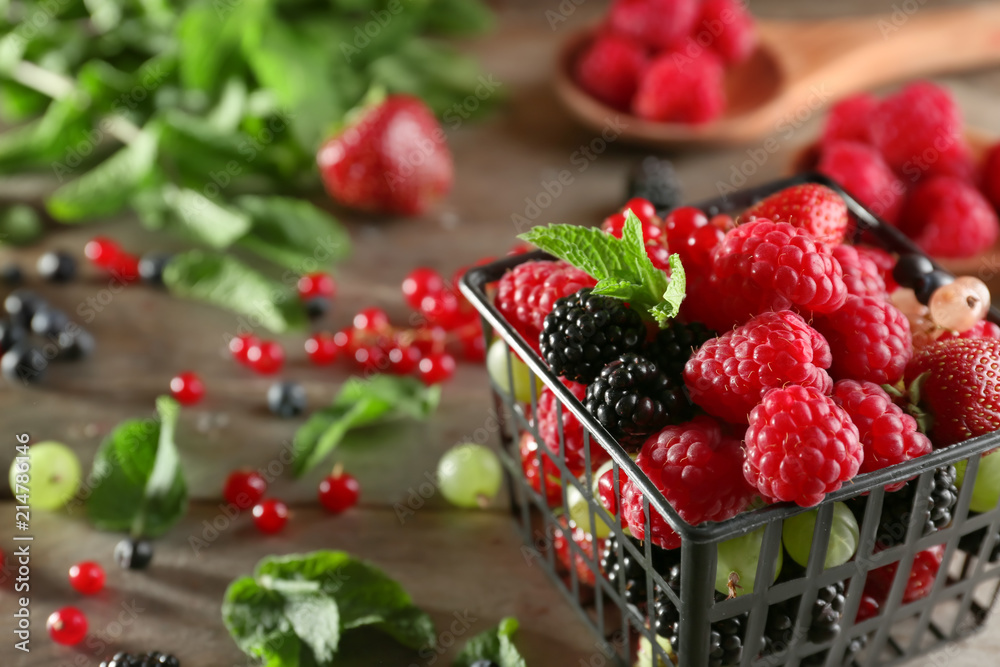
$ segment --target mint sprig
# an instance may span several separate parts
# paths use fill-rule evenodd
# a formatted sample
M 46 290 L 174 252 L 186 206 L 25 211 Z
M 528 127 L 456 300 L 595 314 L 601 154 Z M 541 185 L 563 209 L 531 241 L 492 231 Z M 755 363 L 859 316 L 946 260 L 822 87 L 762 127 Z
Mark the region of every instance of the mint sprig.
M 317 551 L 310 553 L 266 558 L 257 563 L 253 575 L 237 579 L 227 589 L 222 608 L 223 620 L 235 642 L 247 655 L 262 661 L 265 667 L 332 666 L 335 662 L 339 643 L 344 633 L 367 625 L 384 632 L 403 645 L 416 650 L 432 648 L 436 640 L 435 629 L 429 616 L 413 604 L 411 598 L 401 586 L 376 567 L 340 551 Z
M 514 645 L 512 638 L 519 626 L 518 621 L 512 617 L 506 617 L 500 621 L 497 628 L 489 630 L 470 639 L 454 663 L 452 667 L 470 667 L 478 661 L 485 660 L 494 663 L 500 667 L 526 667 L 526 662 Z
M 598 281 L 592 293 L 627 300 L 631 307 L 648 319 L 654 320 L 662 327 L 678 313 L 686 291 L 685 273 L 679 256 L 674 254 L 669 257 L 671 272 L 669 279 L 666 273 L 653 265 L 646 252 L 641 221 L 629 210 L 626 215 L 622 238 L 618 239 L 596 228 L 585 228 L 574 225 L 556 224 L 545 227 L 536 227 L 518 237 L 586 272 Z
M 164 533 L 185 514 L 187 503 L 187 490 L 174 437 L 180 406 L 173 398 L 162 396 L 157 399 L 157 419 L 126 421 L 119 425 L 103 443 L 96 454 L 90 478 L 91 492 L 86 505 L 88 515 L 98 529 L 113 531 L 128 531 L 134 536 L 156 537 Z

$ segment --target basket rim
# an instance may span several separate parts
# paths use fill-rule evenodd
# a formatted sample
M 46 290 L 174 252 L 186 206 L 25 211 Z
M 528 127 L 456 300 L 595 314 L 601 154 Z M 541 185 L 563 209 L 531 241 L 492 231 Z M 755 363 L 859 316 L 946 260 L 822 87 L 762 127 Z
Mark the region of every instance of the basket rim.
M 469 269 L 460 281 L 460 290 L 490 326 L 517 354 L 543 383 L 580 422 L 590 434 L 639 488 L 641 492 L 684 541 L 695 543 L 715 543 L 741 536 L 774 522 L 865 494 L 876 489 L 913 478 L 941 466 L 953 464 L 1000 447 L 1000 430 L 935 450 L 925 456 L 879 470 L 858 475 L 844 484 L 839 490 L 827 494 L 822 502 L 812 507 L 802 507 L 790 502 L 781 502 L 744 512 L 724 521 L 691 525 L 681 518 L 662 494 L 617 441 L 586 409 L 514 327 L 496 308 L 486 293 L 487 285 L 500 279 L 507 270 L 527 261 L 554 258 L 543 251 L 532 251 Z M 807 183 L 826 185 L 843 197 L 850 212 L 858 223 L 857 233 L 870 232 L 884 249 L 899 253 L 926 255 L 897 229 L 879 219 L 839 184 L 822 174 L 810 172 L 691 204 L 711 215 L 744 208 L 763 197 L 791 186 Z M 1000 324 L 1000 310 L 992 306 L 987 319 Z M 936 269 L 944 269 L 931 259 Z

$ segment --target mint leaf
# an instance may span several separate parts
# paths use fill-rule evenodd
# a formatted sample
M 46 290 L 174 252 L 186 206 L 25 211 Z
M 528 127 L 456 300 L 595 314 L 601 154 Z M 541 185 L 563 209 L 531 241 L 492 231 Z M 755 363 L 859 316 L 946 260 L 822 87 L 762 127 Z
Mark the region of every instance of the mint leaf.
M 351 249 L 350 239 L 345 229 L 330 215 L 308 202 L 292 198 L 251 196 L 237 197 L 236 204 L 249 215 L 252 222 L 252 230 L 239 241 L 241 245 L 275 263 L 290 269 L 301 272 L 303 266 L 316 261 L 321 265 L 330 265 L 347 257 Z
M 153 176 L 157 154 L 159 135 L 159 129 L 154 125 L 141 132 L 137 138 L 99 165 L 58 189 L 47 200 L 47 207 L 52 217 L 64 222 L 76 222 L 111 215 L 120 211 L 134 194 Z
M 386 375 L 376 375 L 368 379 L 352 377 L 343 386 L 331 406 L 315 413 L 296 433 L 293 443 L 293 468 L 295 476 L 299 477 L 316 467 L 343 439 L 350 430 L 375 423 L 406 417 L 421 420 L 427 418 L 436 408 L 440 399 L 440 387 L 428 387 L 415 378 Z
M 24 205 L 15 205 L 8 208 L 0 208 L 0 245 L 28 245 L 39 239 L 43 232 L 42 224 L 37 213 L 34 208 Z
M 641 221 L 629 210 L 623 227 L 622 238 L 618 239 L 596 228 L 584 228 L 573 225 L 550 225 L 546 227 L 536 227 L 518 237 L 586 272 L 598 281 L 592 293 L 625 300 L 644 317 L 654 320 L 662 327 L 677 314 L 685 293 L 686 286 L 683 267 L 677 254 L 670 256 L 671 277 L 651 263 L 646 250 Z
M 226 249 L 250 230 L 251 224 L 249 216 L 242 212 L 217 203 L 197 191 L 187 188 L 180 188 L 168 183 L 162 188 L 163 208 L 166 217 L 163 223 L 169 230 L 172 226 L 177 234 L 216 249 Z
M 103 443 L 96 454 L 90 478 L 92 490 L 87 500 L 88 516 L 100 530 L 131 531 L 134 536 L 156 537 L 164 533 L 183 516 L 187 505 L 187 490 L 174 440 L 179 405 L 171 398 L 163 396 L 157 400 L 158 418 L 148 420 L 130 420 L 119 425 Z
M 526 663 L 513 644 L 512 638 L 518 627 L 518 621 L 512 617 L 508 617 L 501 620 L 497 628 L 478 635 L 469 640 L 463 650 L 454 662 L 452 667 L 469 667 L 478 660 L 486 660 L 495 663 L 500 667 L 526 667 Z
M 305 664 L 327 667 L 335 664 L 337 647 L 342 633 L 364 626 L 372 626 L 388 634 L 404 645 L 414 649 L 430 648 L 435 642 L 435 630 L 428 615 L 413 605 L 411 598 L 400 585 L 374 566 L 340 551 L 317 551 L 310 553 L 265 558 L 257 564 L 252 577 L 244 577 L 232 583 L 227 590 L 223 606 L 223 618 L 227 628 L 239 647 L 250 656 L 264 661 L 268 667 Z
M 597 280 L 615 279 L 635 284 L 640 283 L 640 277 L 633 267 L 627 263 L 621 248 L 621 241 L 597 228 L 587 228 L 574 225 L 556 225 L 545 227 L 537 227 L 517 237 L 567 262 L 587 273 Z
M 267 278 L 231 256 L 199 250 L 192 250 L 173 257 L 164 272 L 164 283 L 173 294 L 181 297 L 201 300 L 253 318 L 266 328 L 278 333 L 304 328 L 306 324 L 306 317 L 300 302 L 286 285 Z

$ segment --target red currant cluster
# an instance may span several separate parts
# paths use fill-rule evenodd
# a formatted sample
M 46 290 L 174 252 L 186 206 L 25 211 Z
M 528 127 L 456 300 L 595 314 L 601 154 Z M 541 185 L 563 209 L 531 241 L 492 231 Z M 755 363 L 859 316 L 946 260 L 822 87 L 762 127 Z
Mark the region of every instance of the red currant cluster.
M 58 644 L 70 646 L 78 644 L 85 638 L 88 628 L 87 618 L 81 610 L 73 606 L 68 606 L 57 610 L 48 617 L 46 626 L 52 640 Z M 105 572 L 99 564 L 91 561 L 85 561 L 72 566 L 69 571 L 69 582 L 76 591 L 84 595 L 95 595 L 103 590 L 106 578 Z
M 398 375 L 415 375 L 428 384 L 437 384 L 452 378 L 456 365 L 455 357 L 460 356 L 471 361 L 484 361 L 485 347 L 480 319 L 476 311 L 454 286 L 468 267 L 463 267 L 454 274 L 452 283 L 448 284 L 439 273 L 430 268 L 417 268 L 404 279 L 402 289 L 404 299 L 415 311 L 410 328 L 393 325 L 384 310 L 376 307 L 367 308 L 354 315 L 351 326 L 334 333 L 317 331 L 307 339 L 304 347 L 310 361 L 317 365 L 328 365 L 343 357 L 364 373 L 388 373 Z M 485 258 L 476 264 L 492 261 Z
M 227 502 L 242 510 L 252 510 L 254 524 L 261 533 L 272 534 L 280 532 L 286 524 L 290 514 L 288 506 L 279 499 L 263 497 L 267 490 L 267 482 L 262 475 L 252 470 L 242 469 L 231 473 L 225 481 L 223 495 Z M 338 464 L 330 475 L 321 481 L 318 490 L 318 499 L 325 509 L 334 514 L 338 514 L 352 507 L 357 503 L 360 493 L 360 485 L 353 476 L 343 471 L 342 465 Z

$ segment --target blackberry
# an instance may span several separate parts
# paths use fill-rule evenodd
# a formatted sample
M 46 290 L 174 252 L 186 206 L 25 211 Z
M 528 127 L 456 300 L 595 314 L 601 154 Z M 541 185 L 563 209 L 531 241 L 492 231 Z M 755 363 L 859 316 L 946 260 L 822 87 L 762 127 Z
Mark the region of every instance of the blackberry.
M 845 586 L 842 581 L 819 589 L 811 611 L 810 622 L 807 629 L 807 639 L 815 644 L 830 641 L 836 637 L 841 630 L 841 624 L 845 603 Z M 793 632 L 801 598 L 797 597 L 771 605 L 765 628 L 763 654 L 767 655 L 785 650 L 793 638 Z
M 748 612 L 734 617 L 720 620 L 710 624 L 710 640 L 709 667 L 728 667 L 738 664 L 742 657 L 744 635 L 748 618 Z M 670 599 L 662 590 L 658 590 L 654 601 L 655 629 L 658 635 L 667 639 L 677 655 L 683 650 L 680 640 L 680 613 Z M 680 588 L 680 565 L 673 565 L 664 577 L 666 582 L 673 592 L 679 596 Z M 724 600 L 726 596 L 716 592 L 716 601 Z
M 634 559 L 628 549 L 623 546 L 621 563 L 618 559 L 618 537 L 613 534 L 607 538 L 601 560 L 601 567 L 608 581 L 616 591 L 620 591 L 619 577 L 624 577 L 625 602 L 637 605 L 647 602 L 647 580 L 646 571 L 641 562 Z M 650 543 L 653 568 L 664 577 L 679 560 L 679 555 L 673 550 L 667 550 Z M 642 555 L 645 547 L 644 543 L 631 536 L 625 537 Z
M 628 192 L 627 199 L 638 197 L 649 200 L 655 207 L 660 215 L 680 205 L 683 200 L 682 189 L 673 164 L 668 160 L 653 156 L 648 156 L 634 166 L 629 176 L 627 188 Z
M 706 341 L 717 336 L 717 333 L 698 322 L 687 324 L 674 320 L 670 322 L 666 328 L 660 330 L 653 341 L 647 344 L 643 354 L 652 360 L 665 372 L 672 377 L 680 379 L 687 361 L 696 350 Z
M 592 294 L 592 289 L 586 288 L 556 301 L 552 311 L 546 316 L 539 342 L 541 354 L 556 374 L 571 380 L 585 384 L 592 382 L 605 365 L 627 352 L 638 350 L 645 340 L 646 328 L 638 312 L 631 309 L 620 299 Z
M 885 494 L 879 526 L 876 537 L 878 545 L 882 548 L 888 548 L 904 542 L 910 516 L 914 504 L 917 482 L 908 482 L 901 490 Z M 927 505 L 921 521 L 924 527 L 921 535 L 929 535 L 947 526 L 951 521 L 953 508 L 957 502 L 958 490 L 955 485 L 956 473 L 954 466 L 944 466 L 936 470 Z M 866 499 L 857 497 L 848 504 L 861 522 L 863 516 Z
M 684 392 L 683 384 L 661 371 L 657 365 L 645 357 L 632 353 L 626 353 L 603 368 L 597 379 L 587 388 L 585 404 L 590 413 L 625 447 L 634 448 L 641 445 L 645 438 L 669 423 L 678 423 L 691 417 L 691 405 Z

